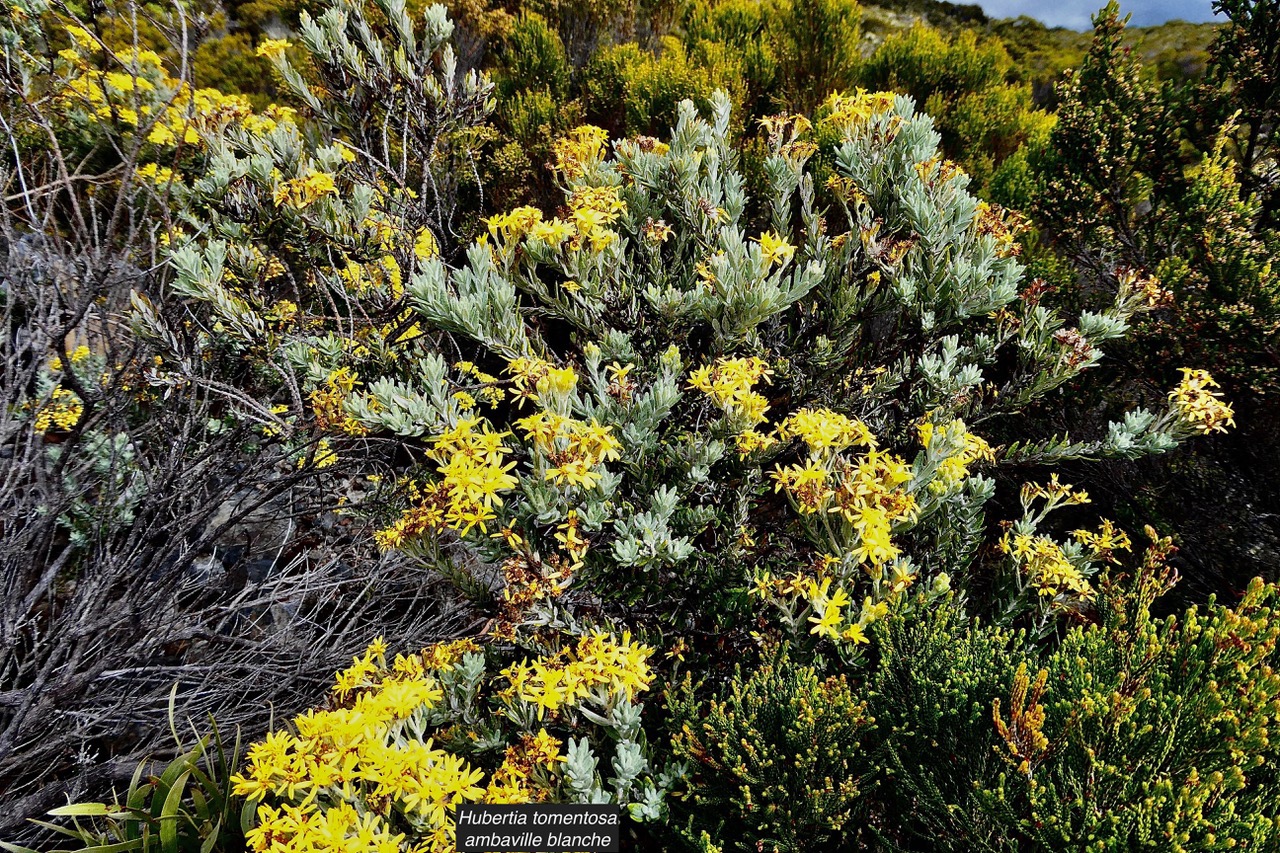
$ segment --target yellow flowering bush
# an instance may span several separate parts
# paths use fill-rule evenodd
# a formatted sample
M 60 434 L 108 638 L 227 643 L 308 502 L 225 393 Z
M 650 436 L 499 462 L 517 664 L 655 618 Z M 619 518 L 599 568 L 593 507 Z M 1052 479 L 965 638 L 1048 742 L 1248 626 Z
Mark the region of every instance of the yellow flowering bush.
M 654 651 L 633 641 L 627 632 L 618 637 L 597 630 L 490 675 L 482 648 L 470 639 L 447 642 L 389 659 L 384 641 L 376 640 L 335 678 L 328 706 L 296 716 L 290 728 L 274 731 L 248 749 L 246 769 L 233 779 L 235 793 L 255 805 L 254 824 L 245 837 L 250 849 L 262 853 L 279 850 L 452 851 L 455 845 L 454 810 L 462 802 L 516 803 L 546 801 L 595 802 L 605 796 L 650 819 L 662 814 L 661 791 L 638 734 L 638 700 L 649 688 L 654 676 L 647 661 Z M 615 752 L 615 776 L 606 790 L 596 770 L 597 754 L 607 748 Z

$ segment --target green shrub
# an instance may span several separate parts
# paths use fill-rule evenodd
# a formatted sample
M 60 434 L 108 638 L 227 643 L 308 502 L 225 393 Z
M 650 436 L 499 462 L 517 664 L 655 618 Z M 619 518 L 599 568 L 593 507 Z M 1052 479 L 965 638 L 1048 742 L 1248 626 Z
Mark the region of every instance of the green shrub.
M 1052 124 L 1052 117 L 1033 106 L 1030 86 L 1013 81 L 1013 62 L 998 39 L 980 40 L 971 29 L 950 37 L 938 30 L 918 24 L 904 33 L 890 34 L 859 71 L 861 84 L 878 89 L 892 89 L 912 95 L 935 120 L 943 139 L 943 148 L 969 171 L 978 187 L 986 188 L 995 181 L 1017 180 L 1000 169 L 1027 144 L 1043 144 Z M 1018 196 L 1003 195 L 1001 201 L 1020 200 Z M 1026 168 L 1015 161 L 1008 169 Z
M 1100 624 L 1072 630 L 1047 661 L 1033 691 L 1023 700 L 1028 670 L 1020 671 L 1009 706 L 994 709 L 1009 767 L 994 786 L 987 780 L 980 797 L 1012 836 L 1051 850 L 1082 842 L 1087 850 L 1154 850 L 1271 849 L 1280 839 L 1275 792 L 1277 753 L 1269 730 L 1280 711 L 1280 679 L 1272 668 L 1280 626 L 1275 620 L 1276 589 L 1256 579 L 1234 609 L 1214 604 L 1162 619 L 1150 614 L 1152 602 L 1171 585 L 1171 571 L 1157 562 L 1168 542 L 1156 544 L 1130 588 L 1109 586 L 1099 601 Z
M 859 777 L 868 770 L 862 742 L 872 721 L 843 676 L 824 676 L 816 669 L 795 663 L 784 647 L 747 674 L 738 666 L 720 697 L 700 703 L 689 680 L 669 696 L 674 756 L 688 762 L 693 777 L 691 794 L 674 819 L 685 818 L 684 834 L 694 844 L 704 834 L 731 848 L 782 851 L 829 849 L 851 829 L 862 782 Z

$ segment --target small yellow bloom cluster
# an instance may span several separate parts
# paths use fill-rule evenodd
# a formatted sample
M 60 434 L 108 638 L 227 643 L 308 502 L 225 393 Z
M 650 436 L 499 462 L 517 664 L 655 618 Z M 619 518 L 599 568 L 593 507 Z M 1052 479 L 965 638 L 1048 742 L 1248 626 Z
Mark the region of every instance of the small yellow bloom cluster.
M 308 171 L 296 178 L 281 180 L 273 192 L 274 203 L 279 206 L 287 206 L 296 209 L 304 209 L 324 197 L 338 194 L 333 175 L 325 172 Z
M 555 169 L 570 183 L 583 177 L 589 169 L 599 162 L 605 145 L 609 139 L 606 131 L 598 127 L 590 125 L 584 125 L 576 128 L 554 143 L 553 150 Z
M 502 674 L 508 681 L 509 687 L 499 693 L 501 698 L 522 700 L 536 706 L 540 710 L 554 714 L 567 706 L 574 705 L 601 690 L 623 696 L 629 701 L 648 689 L 654 675 L 648 663 L 654 649 L 632 642 L 630 632 L 624 632 L 619 641 L 599 630 L 579 638 L 575 646 L 563 649 L 559 653 L 530 662 L 515 664 L 503 670 Z
M 760 245 L 762 256 L 766 264 L 782 266 L 793 258 L 796 248 L 784 238 L 780 237 L 772 232 L 763 232 L 757 241 Z
M 795 162 L 801 163 L 818 150 L 818 146 L 813 142 L 801 139 L 812 130 L 812 124 L 806 116 L 799 114 L 780 114 L 761 118 L 759 122 L 766 132 L 768 145 L 782 156 Z
M 1020 498 L 1023 505 L 1027 507 L 1036 499 L 1044 499 L 1047 503 L 1049 509 L 1064 505 L 1083 505 L 1091 502 L 1088 493 L 1082 490 L 1075 490 L 1072 485 L 1060 482 L 1059 475 L 1054 473 L 1047 484 L 1029 483 L 1024 483 L 1020 492 Z
M 1007 532 L 1000 540 L 1000 549 L 1013 558 L 1015 564 L 1042 597 L 1074 596 L 1086 600 L 1093 597 L 1094 590 L 1078 567 L 1068 560 L 1060 545 L 1047 536 Z
M 866 630 L 871 623 L 887 615 L 889 608 L 888 601 L 875 602 L 867 595 L 855 618 L 850 606 L 853 600 L 844 584 L 833 576 L 832 571 L 841 561 L 829 555 L 821 555 L 809 571 L 798 569 L 787 577 L 775 578 L 767 571 L 755 579 L 749 594 L 768 600 L 773 600 L 785 610 L 792 608 L 797 601 L 803 599 L 807 604 L 807 609 L 799 614 L 812 613 L 806 620 L 812 625 L 809 632 L 824 638 L 857 646 L 869 642 Z
M 441 481 L 421 487 L 409 483 L 410 498 L 416 504 L 407 510 L 389 527 L 375 533 L 375 540 L 384 549 L 394 548 L 423 535 L 449 526 L 464 535 L 477 525 L 482 532 L 487 530 L 487 523 L 497 517 L 495 509 L 504 503 L 499 493 L 513 490 L 519 483 L 509 472 L 517 463 L 505 461 L 511 449 L 502 443 L 508 432 L 494 433 L 486 421 L 474 417 L 460 420 L 455 427 L 434 438 L 428 456 L 437 463 Z
M 1020 255 L 1020 248 L 1016 239 L 1030 228 L 1030 223 L 1023 215 L 984 201 L 978 201 L 973 222 L 976 234 L 980 236 L 990 236 L 994 242 L 998 253 L 1003 257 Z
M 519 742 L 508 747 L 502 764 L 494 773 L 485 793 L 483 801 L 487 803 L 506 804 L 546 801 L 552 787 L 546 783 L 530 785 L 539 772 L 554 768 L 565 760 L 560 751 L 562 744 L 560 740 L 552 736 L 543 728 L 535 734 L 524 734 Z
M 1226 432 L 1228 426 L 1235 427 L 1233 407 L 1223 401 L 1220 394 L 1212 389 L 1220 387 L 1207 371 L 1182 367 L 1183 378 L 1179 385 L 1169 394 L 1169 398 L 1180 421 L 1194 431 L 1206 434 L 1216 431 Z
M 473 378 L 480 386 L 476 393 L 488 404 L 492 406 L 499 404 L 505 399 L 505 394 L 499 383 L 499 378 L 479 369 L 472 361 L 459 361 L 454 366 L 461 375 Z
M 323 438 L 317 443 L 313 457 L 313 464 L 315 468 L 320 469 L 327 468 L 337 463 L 338 457 L 327 438 Z M 299 460 L 299 468 L 305 464 L 305 457 Z
M 652 244 L 660 244 L 666 242 L 674 233 L 673 229 L 664 220 L 660 219 L 655 221 L 649 216 L 642 227 L 642 233 L 646 241 Z
M 891 110 L 896 96 L 891 92 L 869 92 L 859 87 L 852 95 L 837 93 L 830 95 L 824 105 L 828 115 L 823 119 L 823 124 L 830 124 L 842 127 L 848 127 L 864 123 L 871 118 Z
M 88 360 L 91 355 L 89 347 L 85 345 L 78 345 L 72 352 L 69 357 L 72 364 L 75 365 L 81 364 Z M 55 356 L 49 360 L 48 366 L 51 371 L 59 371 L 63 370 L 63 363 L 60 357 Z
M 247 833 L 248 848 L 256 853 L 271 851 L 422 851 L 442 853 L 453 849 L 455 828 L 449 810 L 460 802 L 481 800 L 483 771 L 470 767 L 465 760 L 416 737 L 408 721 L 439 704 L 444 694 L 432 670 L 430 654 L 400 656 L 388 667 L 383 642 L 378 639 L 335 680 L 333 710 L 311 710 L 293 720 L 297 733 L 275 731 L 249 749 L 247 769 L 232 778 L 235 793 L 257 803 L 256 826 Z M 390 815 L 402 812 L 418 837 L 411 839 L 396 831 Z
M 955 177 L 965 175 L 963 168 L 954 161 L 936 155 L 915 165 L 915 171 L 920 179 L 931 187 L 946 183 Z M 979 202 L 979 210 L 985 203 Z
M 285 39 L 280 39 L 268 38 L 259 44 L 255 51 L 255 55 L 260 58 L 265 58 L 271 60 L 275 60 L 283 57 L 288 49 L 292 46 L 289 40 Z
M 568 557 L 570 561 L 570 569 L 575 571 L 581 567 L 583 563 L 590 544 L 588 540 L 581 536 L 579 532 L 579 521 L 576 510 L 569 510 L 567 520 L 558 526 L 554 538 Z
M 168 75 L 160 56 L 154 51 L 130 47 L 111 51 L 110 67 L 125 69 L 103 72 L 87 59 L 104 48 L 93 34 L 77 25 L 66 28 L 73 46 L 59 52 L 59 57 L 70 65 L 70 74 L 56 96 L 65 109 L 87 109 L 100 122 L 119 125 L 126 129 L 147 129 L 147 141 L 154 145 L 168 147 L 178 145 L 203 146 L 203 135 L 232 123 L 239 123 L 252 133 L 267 132 L 280 123 L 292 123 L 295 117 L 293 109 L 272 105 L 262 112 L 255 114 L 248 99 L 242 95 L 227 95 L 210 88 L 194 90 Z
M 323 385 L 310 393 L 309 398 L 318 428 L 325 431 L 336 432 L 352 436 L 368 435 L 369 430 L 346 411 L 344 404 L 360 377 L 352 370 L 345 366 L 331 372 Z
M 154 163 L 148 163 L 138 168 L 135 174 L 140 178 L 145 179 L 150 181 L 159 187 L 164 187 L 174 182 L 176 178 L 176 174 L 171 168 L 160 166 Z
M 568 200 L 574 231 L 569 243 L 571 250 L 579 251 L 586 241 L 596 253 L 601 251 L 617 239 L 617 234 L 610 227 L 626 209 L 625 203 L 620 199 L 618 186 L 603 187 L 583 187 L 576 190 Z
M 520 207 L 485 220 L 491 234 L 506 246 L 513 245 L 525 237 L 557 247 L 566 242 L 571 251 L 580 251 L 586 244 L 595 252 L 601 251 L 616 241 L 618 234 L 610 228 L 627 208 L 621 199 L 618 186 L 578 187 L 568 199 L 569 220 L 556 217 L 544 221 L 541 211 L 532 207 Z
M 557 368 L 549 362 L 535 357 L 522 357 L 509 362 L 508 372 L 513 378 L 512 395 L 521 406 L 526 399 L 540 404 L 544 396 L 562 397 L 572 393 L 577 384 L 578 376 L 572 367 Z
M 529 441 L 546 456 L 550 464 L 544 478 L 559 485 L 579 486 L 584 489 L 594 489 L 598 484 L 602 476 L 597 469 L 604 461 L 615 461 L 621 458 L 621 444 L 613 435 L 611 427 L 599 424 L 594 418 L 588 423 L 540 409 L 536 414 L 514 421 L 514 426 L 521 430 Z
M 464 655 L 478 653 L 482 650 L 475 640 L 468 638 L 461 639 L 435 644 L 422 651 L 420 657 L 425 668 L 443 672 L 454 668 Z
M 832 581 L 828 577 L 819 584 L 810 581 L 804 594 L 815 614 L 808 619 L 813 624 L 810 633 L 856 645 L 870 642 L 865 632 L 868 625 L 888 614 L 888 603 L 873 603 L 871 597 L 866 597 L 856 621 L 851 621 L 846 609 L 851 601 L 843 586 L 837 586 L 834 592 L 830 591 Z
M 416 234 L 414 244 L 414 256 L 420 260 L 427 260 L 440 256 L 439 243 L 433 232 L 429 228 L 423 227 Z
M 778 467 L 773 474 L 776 491 L 785 491 L 801 514 L 838 515 L 851 526 L 857 542 L 849 553 L 860 562 L 868 562 L 877 567 L 899 556 L 901 552 L 891 539 L 894 525 L 915 519 L 918 507 L 914 496 L 898 487 L 911 479 L 910 467 L 899 456 L 875 450 L 871 450 L 851 464 L 837 455 L 825 460 L 813 454 L 804 463 Z
M 961 482 L 969 476 L 970 466 L 978 462 L 995 462 L 994 451 L 984 439 L 968 430 L 963 421 L 957 419 L 940 425 L 927 420 L 921 423 L 918 428 L 920 442 L 927 452 L 941 443 L 959 447 L 959 451 L 948 456 L 937 465 L 936 479 L 929 484 L 932 490 L 939 491 Z
M 1082 545 L 1090 550 L 1093 559 L 1101 559 L 1111 562 L 1117 562 L 1113 553 L 1118 550 L 1131 550 L 1131 540 L 1125 531 L 1116 527 L 1110 519 L 1103 519 L 1097 533 L 1083 529 L 1072 531 L 1071 535 Z
M 59 387 L 53 390 L 48 401 L 35 414 L 33 425 L 35 431 L 42 433 L 55 429 L 64 431 L 73 429 L 83 416 L 83 400 L 70 389 Z
M 1117 271 L 1119 289 L 1122 294 L 1133 293 L 1138 294 L 1143 306 L 1150 310 L 1171 306 L 1174 301 L 1173 293 L 1162 286 L 1159 280 L 1153 276 L 1142 275 L 1136 270 L 1127 268 Z
M 516 208 L 503 214 L 498 214 L 484 220 L 490 232 L 495 238 L 499 238 L 505 243 L 515 243 L 531 232 L 537 226 L 544 224 L 542 213 L 539 209 L 534 207 L 525 206 Z
M 694 369 L 689 376 L 689 385 L 707 395 L 729 415 L 745 421 L 750 427 L 763 422 L 769 406 L 765 397 L 752 389 L 761 379 L 767 383 L 772 373 L 762 359 L 753 356 L 745 358 L 719 358 L 714 365 L 707 365 Z
M 778 428 L 779 439 L 799 438 L 806 444 L 813 455 L 826 451 L 838 451 L 854 445 L 875 449 L 877 445 L 876 439 L 867 426 L 860 421 L 825 408 L 814 409 L 803 408 L 790 415 Z

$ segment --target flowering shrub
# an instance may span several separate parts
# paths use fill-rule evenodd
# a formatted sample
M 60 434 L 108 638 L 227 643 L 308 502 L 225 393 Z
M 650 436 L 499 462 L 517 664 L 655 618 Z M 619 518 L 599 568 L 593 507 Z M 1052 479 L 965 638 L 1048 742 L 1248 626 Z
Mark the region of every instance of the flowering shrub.
M 653 651 L 623 636 L 592 632 L 532 660 L 526 659 L 490 674 L 482 648 L 467 638 L 387 660 L 385 643 L 378 639 L 335 680 L 328 709 L 307 711 L 292 722 L 297 734 L 280 729 L 249 749 L 246 772 L 234 778 L 236 793 L 257 804 L 255 826 L 246 834 L 249 848 L 262 853 L 278 849 L 451 851 L 456 848 L 452 806 L 462 802 L 614 802 L 626 805 L 637 819 L 654 820 L 666 814 L 662 796 L 678 775 L 654 772 L 639 723 L 642 706 L 635 702 L 654 679 L 647 660 Z M 608 750 L 615 775 L 605 783 L 597 766 Z

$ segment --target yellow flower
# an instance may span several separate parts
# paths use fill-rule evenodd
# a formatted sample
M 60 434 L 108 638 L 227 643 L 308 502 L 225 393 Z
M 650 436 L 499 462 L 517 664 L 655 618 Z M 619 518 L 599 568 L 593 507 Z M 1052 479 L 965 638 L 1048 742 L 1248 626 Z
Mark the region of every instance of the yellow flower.
M 574 181 L 583 177 L 589 168 L 599 161 L 608 136 L 606 131 L 598 127 L 590 125 L 583 125 L 575 129 L 552 145 L 556 171 L 560 172 L 566 181 Z
M 424 227 L 419 230 L 415 239 L 414 246 L 414 256 L 420 260 L 425 260 L 439 256 L 439 248 L 438 243 L 434 235 L 430 229 Z
M 258 45 L 255 52 L 256 57 L 272 60 L 281 59 L 292 44 L 286 39 L 276 39 L 268 38 Z
M 310 171 L 299 177 L 281 182 L 274 191 L 273 196 L 274 203 L 300 209 L 306 208 L 323 197 L 330 195 L 336 195 L 337 191 L 333 175 L 323 172 Z
M 83 402 L 74 392 L 64 388 L 58 387 L 53 390 L 50 396 L 50 400 L 37 411 L 32 425 L 35 431 L 42 433 L 55 429 L 66 431 L 73 429 L 79 422 L 83 414 Z
M 1235 427 L 1233 407 L 1220 399 L 1221 395 L 1213 390 L 1218 384 L 1207 371 L 1182 367 L 1183 380 L 1168 396 L 1180 421 L 1192 430 L 1205 434 L 1215 431 L 1226 432 L 1228 426 Z
M 796 248 L 785 240 L 772 232 L 763 232 L 758 239 L 762 256 L 766 264 L 783 266 L 793 257 Z

